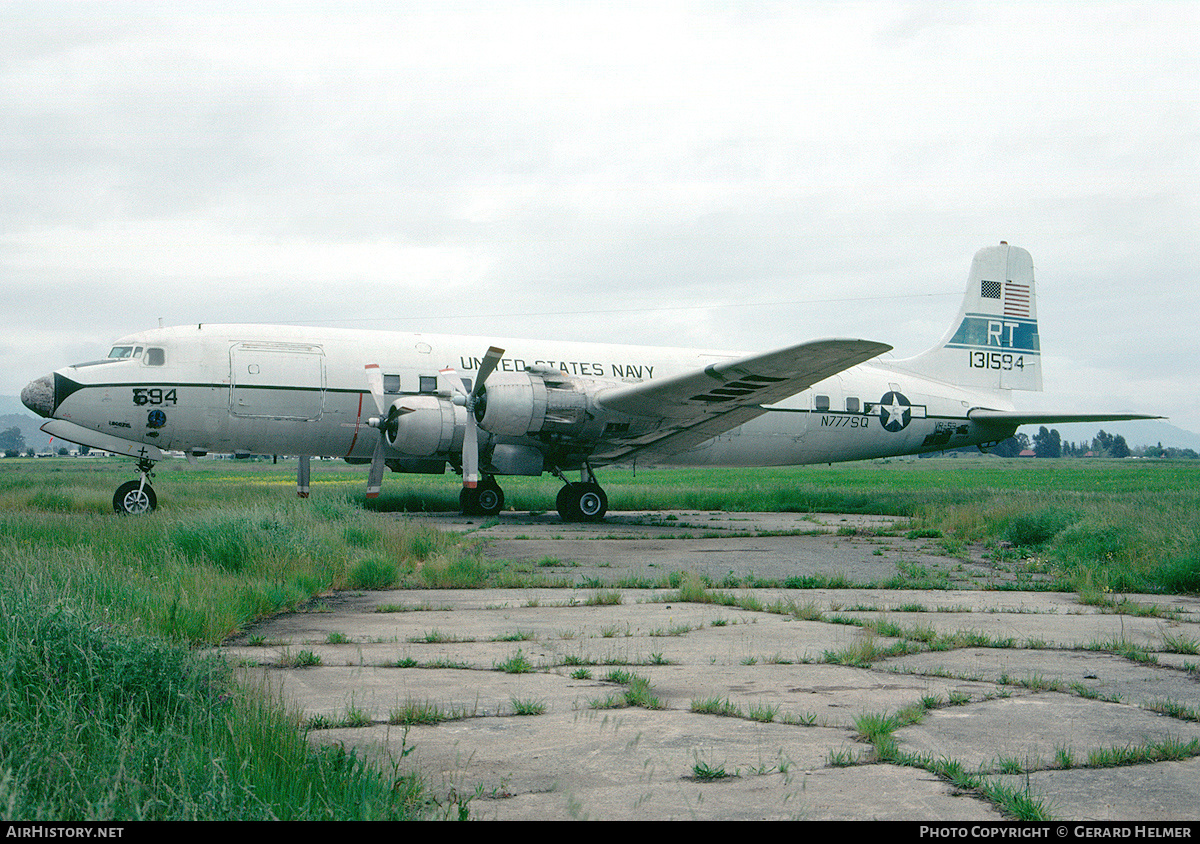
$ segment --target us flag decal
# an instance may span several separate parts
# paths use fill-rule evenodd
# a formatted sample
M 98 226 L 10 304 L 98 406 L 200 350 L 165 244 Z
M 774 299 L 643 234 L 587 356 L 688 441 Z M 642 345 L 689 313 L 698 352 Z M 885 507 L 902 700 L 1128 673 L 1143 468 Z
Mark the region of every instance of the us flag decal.
M 1030 285 L 1020 284 L 1007 280 L 1004 291 L 1004 315 L 1008 316 L 1030 318 Z

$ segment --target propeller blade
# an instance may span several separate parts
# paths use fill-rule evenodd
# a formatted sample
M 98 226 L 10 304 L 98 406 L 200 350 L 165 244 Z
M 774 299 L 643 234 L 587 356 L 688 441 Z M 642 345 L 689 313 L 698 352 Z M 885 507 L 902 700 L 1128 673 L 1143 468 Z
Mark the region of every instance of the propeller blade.
M 452 367 L 447 367 L 439 371 L 439 375 L 449 387 L 450 391 L 461 397 L 466 398 L 468 394 L 456 370 Z M 458 405 L 462 402 L 454 402 Z
M 384 417 L 385 409 L 385 403 L 382 374 L 378 364 L 366 364 L 365 369 L 370 391 L 375 402 L 379 415 Z
M 473 413 L 469 409 L 466 415 L 466 429 L 463 441 L 462 458 L 463 484 L 465 488 L 474 488 L 478 486 L 479 480 L 479 456 L 478 427 Z
M 485 355 L 480 365 L 472 392 L 472 397 L 476 397 L 483 391 L 484 385 L 487 379 L 497 367 L 504 353 L 504 350 L 496 347 L 490 347 L 488 351 Z
M 370 465 L 366 495 L 369 499 L 378 497 L 381 490 L 382 478 L 385 467 L 384 457 L 385 451 L 384 440 L 382 434 L 376 444 Z
M 400 405 L 397 401 L 389 410 L 385 417 L 371 420 L 370 424 L 379 429 L 381 437 L 390 443 L 394 443 L 398 434 L 398 424 L 401 417 L 411 413 L 417 412 L 417 408 Z
M 495 346 L 489 348 L 480 364 L 471 393 L 468 395 L 454 369 L 449 367 L 441 371 L 460 398 L 454 403 L 464 405 L 466 412 L 466 425 L 462 447 L 462 471 L 464 488 L 472 489 L 477 487 L 480 479 L 479 466 L 479 430 L 474 411 L 475 400 L 483 393 L 486 380 L 496 369 L 505 351 Z

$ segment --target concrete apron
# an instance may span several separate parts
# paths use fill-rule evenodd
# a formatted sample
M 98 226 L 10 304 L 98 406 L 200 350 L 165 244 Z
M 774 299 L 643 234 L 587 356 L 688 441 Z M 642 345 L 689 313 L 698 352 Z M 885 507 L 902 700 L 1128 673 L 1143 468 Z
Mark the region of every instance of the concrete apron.
M 492 557 L 541 561 L 539 571 L 577 584 L 694 570 L 719 580 L 729 572 L 781 582 L 789 576 L 840 575 L 852 583 L 882 582 L 914 567 L 963 587 L 939 590 L 841 589 L 714 589 L 709 592 L 756 601 L 736 606 L 679 602 L 674 590 L 619 589 L 620 604 L 596 604 L 598 590 L 580 587 L 504 590 L 410 590 L 334 594 L 311 611 L 274 618 L 223 649 L 257 667 L 312 724 L 315 743 L 339 743 L 422 772 L 433 795 L 469 801 L 470 816 L 482 819 L 798 819 L 1003 820 L 1000 806 L 931 772 L 946 761 L 1036 800 L 1057 820 L 1200 820 L 1200 757 L 1109 766 L 1113 759 L 1200 740 L 1200 656 L 1184 653 L 1200 644 L 1200 599 L 1128 595 L 1134 602 L 1159 605 L 1158 615 L 1134 616 L 1079 604 L 1075 595 L 986 589 L 1011 585 L 1011 577 L 977 554 L 966 560 L 947 557 L 925 539 L 872 535 L 889 525 L 873 517 L 778 514 L 612 514 L 602 526 L 565 526 L 553 516 L 506 514 L 499 525 L 439 515 L 430 518 L 444 529 L 477 531 Z M 863 717 L 919 712 L 892 731 L 898 755 L 885 763 L 859 733 Z M 446 720 L 407 728 L 397 722 L 421 708 Z M 884 652 L 905 640 L 918 652 L 843 664 Z M 650 684 L 638 697 L 622 673 L 636 675 Z M 320 658 L 316 667 L 298 667 L 303 651 Z M 860 625 L 888 621 L 884 636 Z M 801 613 L 778 612 L 791 601 Z M 943 651 L 920 643 L 949 642 Z

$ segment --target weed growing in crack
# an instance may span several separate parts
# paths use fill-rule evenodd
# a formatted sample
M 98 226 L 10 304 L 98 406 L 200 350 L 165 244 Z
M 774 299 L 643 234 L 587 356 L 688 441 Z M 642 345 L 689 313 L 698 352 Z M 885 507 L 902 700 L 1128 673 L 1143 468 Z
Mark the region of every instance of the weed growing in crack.
M 496 670 L 512 674 L 530 673 L 534 670 L 532 665 L 521 649 L 518 649 L 518 651 L 506 660 L 496 665 Z

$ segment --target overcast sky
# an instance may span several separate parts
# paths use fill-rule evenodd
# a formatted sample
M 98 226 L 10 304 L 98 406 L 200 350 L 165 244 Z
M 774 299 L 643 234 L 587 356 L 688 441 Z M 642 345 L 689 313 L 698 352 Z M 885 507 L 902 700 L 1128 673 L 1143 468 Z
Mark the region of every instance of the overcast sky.
M 504 2 L 0 2 L 0 309 L 0 394 L 16 394 L 26 382 L 59 366 L 101 356 L 114 338 L 158 323 L 273 322 L 482 335 L 535 337 L 758 350 L 823 336 L 854 336 L 891 343 L 902 358 L 936 342 L 957 312 L 973 252 L 1003 240 L 1030 250 L 1035 260 L 1046 393 L 1016 395 L 1020 407 L 1156 412 L 1193 431 L 1200 356 L 1200 2 Z

